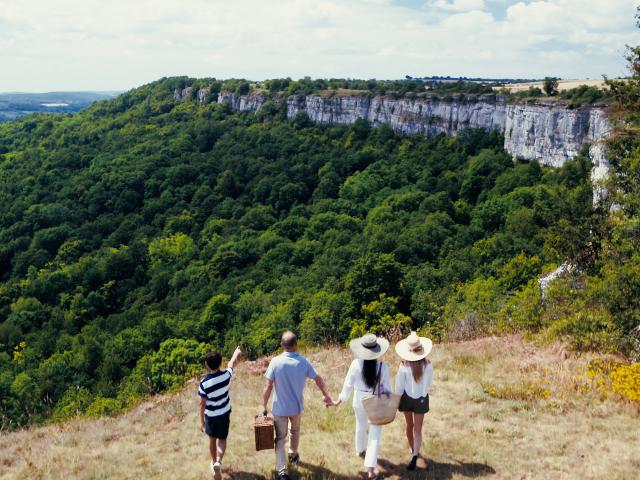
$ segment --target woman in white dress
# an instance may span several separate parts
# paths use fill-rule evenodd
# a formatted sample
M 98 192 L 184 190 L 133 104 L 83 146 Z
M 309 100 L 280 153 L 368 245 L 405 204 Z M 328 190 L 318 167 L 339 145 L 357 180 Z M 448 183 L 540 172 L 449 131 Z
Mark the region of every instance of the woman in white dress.
M 414 331 L 407 338 L 397 343 L 395 348 L 396 352 L 403 361 L 397 373 L 395 385 L 395 393 L 402 396 L 398 409 L 404 413 L 406 422 L 406 434 L 412 457 L 406 468 L 410 470 L 415 470 L 422 442 L 422 431 L 424 416 L 429 410 L 429 391 L 433 377 L 433 367 L 430 361 L 426 358 L 432 348 L 432 341 L 424 337 L 419 337 Z
M 353 400 L 352 404 L 356 419 L 355 442 L 356 453 L 364 459 L 364 465 L 369 479 L 377 478 L 378 474 L 376 470 L 379 451 L 382 425 L 369 425 L 367 416 L 361 402 L 364 396 L 380 393 L 386 393 L 391 391 L 388 365 L 377 360 L 388 350 L 389 342 L 385 339 L 371 334 L 367 334 L 350 342 L 350 347 L 356 357 L 349 367 L 339 399 L 334 402 L 336 406 L 349 399 L 353 391 Z

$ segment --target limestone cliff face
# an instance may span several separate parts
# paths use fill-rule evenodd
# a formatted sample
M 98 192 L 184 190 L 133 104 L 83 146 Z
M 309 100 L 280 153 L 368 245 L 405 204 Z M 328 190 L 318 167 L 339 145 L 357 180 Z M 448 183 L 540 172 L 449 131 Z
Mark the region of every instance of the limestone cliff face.
M 405 134 L 420 134 L 431 136 L 441 133 L 452 135 L 465 128 L 483 128 L 504 133 L 504 149 L 515 156 L 557 167 L 577 154 L 585 144 L 592 144 L 590 152 L 594 165 L 593 178 L 598 181 L 606 177 L 609 167 L 601 141 L 609 135 L 610 125 L 604 110 L 595 107 L 572 109 L 548 101 L 531 104 L 519 103 L 508 103 L 500 96 L 462 96 L 452 102 L 429 96 L 396 99 L 387 97 L 306 95 L 308 96 L 289 96 L 286 100 L 286 114 L 289 119 L 303 112 L 314 122 L 322 124 L 350 124 L 359 119 L 365 119 L 374 125 L 387 124 L 396 131 Z M 257 111 L 267 99 L 263 94 L 238 95 L 224 92 L 218 95 L 218 103 L 227 103 L 233 108 L 240 111 Z
M 237 94 L 225 92 L 221 92 L 218 96 L 218 103 L 227 103 L 234 109 L 241 112 L 250 111 L 257 111 L 262 106 L 266 99 L 264 95 L 258 94 L 237 95 Z
M 490 130 L 494 129 L 501 130 L 504 123 L 504 108 L 496 108 L 496 105 L 485 101 L 476 101 L 470 97 L 458 102 L 446 102 L 425 97 L 393 99 L 385 97 L 326 97 L 315 95 L 302 97 L 288 97 L 287 102 L 287 116 L 291 118 L 303 111 L 316 123 L 332 123 L 349 124 L 360 118 L 366 119 L 373 125 L 387 124 L 395 130 L 404 134 L 421 134 L 432 136 L 441 133 L 451 135 L 466 127 L 483 127 Z
M 506 117 L 503 131 L 505 136 L 505 149 L 514 155 L 522 158 L 538 160 L 542 163 L 557 167 L 562 165 L 566 160 L 575 156 L 586 143 L 594 144 L 604 139 L 608 136 L 610 128 L 607 117 L 602 110 L 595 108 L 571 109 L 561 106 L 545 104 L 531 105 L 509 104 L 506 108 Z

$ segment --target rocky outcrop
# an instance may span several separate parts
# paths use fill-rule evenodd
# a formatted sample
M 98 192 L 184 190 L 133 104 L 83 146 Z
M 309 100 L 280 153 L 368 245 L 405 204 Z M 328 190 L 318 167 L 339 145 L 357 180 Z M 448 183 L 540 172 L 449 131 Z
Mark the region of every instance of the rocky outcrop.
M 528 105 L 511 104 L 505 105 L 506 111 L 504 131 L 505 137 L 505 149 L 515 156 L 527 159 L 537 160 L 544 164 L 559 167 L 567 160 L 577 155 L 585 144 L 592 144 L 602 140 L 609 134 L 609 123 L 602 110 L 589 108 L 577 109 L 569 109 L 563 106 L 544 104 Z
M 252 111 L 257 111 L 264 104 L 266 97 L 261 94 L 255 94 L 239 95 L 227 92 L 220 92 L 218 95 L 218 103 L 226 103 L 234 109 L 241 112 Z
M 565 277 L 569 275 L 576 270 L 576 266 L 567 262 L 565 262 L 558 267 L 554 270 L 546 275 L 538 279 L 538 283 L 541 290 L 542 298 L 545 298 L 549 287 L 556 280 L 560 278 Z
M 441 133 L 452 135 L 465 128 L 483 128 L 504 133 L 504 148 L 515 156 L 553 166 L 560 166 L 568 159 L 574 156 L 588 143 L 596 146 L 591 150 L 594 157 L 594 176 L 601 178 L 606 175 L 608 167 L 602 146 L 597 143 L 609 136 L 610 127 L 606 114 L 601 108 L 588 108 L 570 109 L 552 102 L 526 103 L 508 103 L 501 96 L 460 96 L 454 100 L 427 96 L 395 99 L 387 97 L 306 95 L 308 96 L 291 96 L 286 99 L 286 113 L 288 118 L 293 118 L 303 111 L 312 121 L 322 124 L 332 123 L 349 124 L 360 118 L 368 120 L 373 125 L 387 124 L 396 131 L 406 134 L 421 134 L 432 136 Z M 267 99 L 262 94 L 238 95 L 224 92 L 218 95 L 218 103 L 227 103 L 235 109 L 241 111 L 257 111 Z
M 173 98 L 174 100 L 179 101 L 190 99 L 193 89 L 193 87 L 185 87 L 187 88 L 180 89 L 178 88 L 174 89 Z

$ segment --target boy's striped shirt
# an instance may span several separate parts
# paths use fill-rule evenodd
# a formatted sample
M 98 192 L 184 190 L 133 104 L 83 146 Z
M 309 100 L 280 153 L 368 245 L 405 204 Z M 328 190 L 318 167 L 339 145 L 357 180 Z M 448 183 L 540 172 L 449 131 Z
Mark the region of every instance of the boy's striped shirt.
M 200 383 L 198 391 L 199 396 L 206 399 L 205 416 L 212 417 L 219 416 L 231 411 L 231 404 L 229 396 L 229 391 L 230 381 L 232 377 L 232 369 L 228 368 L 227 369 L 206 375 Z

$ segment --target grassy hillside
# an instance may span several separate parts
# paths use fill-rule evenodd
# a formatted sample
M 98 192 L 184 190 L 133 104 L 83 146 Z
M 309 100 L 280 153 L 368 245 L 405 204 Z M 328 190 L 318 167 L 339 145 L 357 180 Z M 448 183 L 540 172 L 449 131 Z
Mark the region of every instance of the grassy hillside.
M 601 376 L 591 380 L 587 374 L 596 365 L 613 359 L 602 355 L 572 355 L 562 343 L 540 348 L 515 336 L 436 345 L 432 357 L 435 373 L 430 412 L 425 423 L 426 441 L 418 472 L 409 476 L 403 467 L 408 458 L 401 417 L 383 430 L 380 466 L 386 478 L 441 479 L 485 478 L 490 479 L 636 479 L 640 466 L 636 445 L 640 444 L 640 420 L 638 406 L 624 403 L 604 386 Z M 97 478 L 209 479 L 206 437 L 198 431 L 196 387 L 195 379 L 177 394 L 158 396 L 142 403 L 129 412 L 112 418 L 82 419 L 0 435 L 0 479 Z M 314 386 L 310 383 L 306 390 L 307 410 L 302 421 L 301 466 L 294 470 L 293 478 L 343 480 L 361 478 L 361 461 L 353 452 L 354 419 L 350 406 L 326 410 Z M 265 360 L 240 364 L 232 388 L 234 407 L 228 453 L 225 463 L 228 479 L 270 479 L 274 458 L 273 452 L 254 453 L 251 420 L 260 408 L 260 396 Z M 308 354 L 337 395 L 352 356 L 344 349 L 313 350 Z M 393 352 L 384 357 L 397 368 Z

